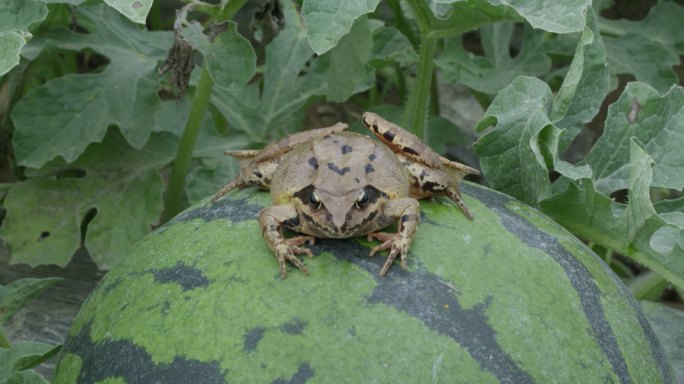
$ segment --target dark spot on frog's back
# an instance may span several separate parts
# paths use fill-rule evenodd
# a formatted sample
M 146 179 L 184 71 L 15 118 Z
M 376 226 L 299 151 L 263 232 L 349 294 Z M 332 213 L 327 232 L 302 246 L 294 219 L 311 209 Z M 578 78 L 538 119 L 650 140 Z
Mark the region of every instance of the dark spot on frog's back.
M 352 147 L 346 144 L 342 146 L 341 149 L 342 154 L 344 155 L 348 153 L 352 152 Z
M 327 164 L 328 168 L 334 172 L 342 176 L 348 172 L 350 171 L 350 168 L 349 167 L 345 167 L 341 169 L 338 168 L 337 165 L 336 165 L 331 162 Z
M 366 164 L 365 169 L 365 173 L 367 173 L 367 174 L 375 171 L 372 165 L 370 164 Z
M 370 161 L 374 161 L 377 157 L 374 153 L 372 153 L 368 155 L 368 160 Z
M 311 157 L 308 161 L 308 162 L 314 169 L 318 169 L 318 163 L 316 157 Z

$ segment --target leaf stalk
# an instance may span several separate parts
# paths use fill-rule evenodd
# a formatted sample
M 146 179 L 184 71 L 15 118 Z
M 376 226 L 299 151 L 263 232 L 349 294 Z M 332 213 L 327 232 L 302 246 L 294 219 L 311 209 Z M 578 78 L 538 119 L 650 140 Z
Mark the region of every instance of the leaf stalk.
M 202 69 L 198 85 L 195 92 L 190 112 L 181 139 L 171 173 L 168 186 L 164 198 L 164 209 L 160 220 L 160 224 L 165 223 L 179 213 L 182 209 L 183 203 L 182 199 L 183 195 L 186 175 L 188 171 L 193 150 L 195 146 L 203 118 L 207 109 L 213 85 L 213 81 L 205 65 Z

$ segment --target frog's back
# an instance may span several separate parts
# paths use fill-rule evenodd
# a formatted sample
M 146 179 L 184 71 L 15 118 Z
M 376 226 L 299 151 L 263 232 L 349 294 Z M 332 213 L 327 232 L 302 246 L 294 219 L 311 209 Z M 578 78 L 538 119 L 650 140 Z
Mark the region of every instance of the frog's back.
M 364 135 L 351 132 L 344 132 L 328 136 L 313 142 L 313 153 L 319 164 L 319 168 L 314 184 L 317 188 L 336 195 L 342 195 L 354 192 L 370 185 L 387 194 L 389 198 L 395 198 L 407 196 L 409 192 L 408 178 L 401 164 L 394 154 L 383 144 Z

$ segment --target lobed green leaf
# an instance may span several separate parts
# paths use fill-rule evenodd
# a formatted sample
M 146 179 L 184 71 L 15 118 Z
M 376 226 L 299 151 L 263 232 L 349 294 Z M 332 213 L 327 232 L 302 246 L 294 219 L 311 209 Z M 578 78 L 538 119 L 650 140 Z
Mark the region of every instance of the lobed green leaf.
M 77 33 L 61 29 L 50 34 L 49 42 L 60 48 L 72 50 L 91 49 L 109 58 L 110 62 L 101 73 L 71 74 L 50 81 L 35 89 L 17 103 L 11 114 L 16 130 L 13 136 L 13 148 L 19 165 L 35 168 L 39 168 L 56 157 L 62 157 L 66 162 L 71 162 L 81 155 L 89 144 L 102 141 L 109 125 L 116 124 L 128 142 L 136 148 L 142 148 L 150 136 L 151 128 L 155 125 L 154 112 L 159 107 L 158 82 L 156 71 L 157 62 L 163 58 L 171 40 L 171 34 L 166 32 L 147 32 L 132 24 L 114 11 L 105 6 L 79 7 L 79 21 L 89 28 L 89 33 Z
M 588 8 L 586 26 L 579 37 L 571 64 L 554 101 L 552 112 L 552 119 L 557 127 L 564 131 L 559 140 L 559 154 L 567 148 L 586 123 L 590 122 L 598 112 L 603 101 L 613 87 L 609 70 L 606 65 L 606 51 L 600 34 L 596 16 L 592 8 Z
M 33 24 L 43 21 L 46 17 L 48 13 L 46 5 L 38 1 L 32 0 L 3 0 L 0 4 L 0 76 L 2 76 L 19 63 L 19 55 L 22 48 L 30 35 L 27 30 Z
M 341 38 L 350 32 L 355 21 L 364 15 L 373 12 L 379 3 L 379 0 L 345 0 L 341 1 L 331 0 L 305 0 L 302 5 L 301 16 L 307 31 L 308 40 L 312 49 L 320 56 L 337 45 Z
M 494 95 L 511 83 L 514 78 L 521 75 L 538 76 L 547 72 L 551 66 L 551 61 L 540 48 L 542 41 L 543 33 L 526 27 L 522 46 L 520 51 L 514 59 L 510 53 L 510 44 L 513 37 L 514 26 L 513 22 L 502 22 L 481 27 L 481 37 L 484 50 L 484 57 L 465 51 L 461 39 L 450 39 L 443 54 L 436 58 L 435 63 L 442 71 L 448 81 L 458 84 L 463 84 L 476 91 L 488 94 Z
M 621 36 L 630 33 L 638 34 L 644 37 L 660 46 L 669 48 L 679 54 L 684 53 L 684 30 L 681 26 L 681 22 L 684 17 L 684 6 L 675 2 L 667 1 L 658 1 L 650 10 L 648 14 L 643 20 L 635 21 L 623 19 L 614 20 L 601 18 L 600 23 L 608 35 L 617 36 Z
M 195 22 L 182 29 L 182 36 L 189 40 L 195 49 L 199 50 L 202 54 L 215 86 L 227 88 L 244 86 L 254 76 L 256 69 L 256 55 L 249 41 L 237 32 L 237 24 L 233 22 L 228 22 L 228 30 L 217 35 L 211 40 L 203 33 L 202 26 Z
M 307 40 L 305 28 L 291 2 L 283 2 L 285 21 L 285 27 L 266 48 L 263 81 L 263 86 L 260 91 L 258 84 L 250 84 L 242 88 L 230 90 L 214 88 L 211 102 L 228 120 L 229 126 L 244 133 L 254 142 L 266 142 L 269 136 L 288 131 L 290 126 L 302 116 L 297 114 L 311 96 L 324 95 L 327 91 L 326 71 L 329 65 L 329 60 L 312 60 L 314 53 Z
M 375 83 L 375 71 L 367 64 L 371 57 L 373 45 L 373 38 L 366 17 L 361 17 L 353 26 L 349 33 L 340 39 L 336 46 L 325 55 L 323 60 L 328 59 L 330 63 L 327 71 L 327 100 L 333 102 L 343 102 L 353 95 L 368 89 Z
M 124 252 L 148 233 L 157 221 L 161 212 L 161 198 L 163 183 L 158 170 L 174 158 L 178 139 L 168 134 L 155 134 L 142 150 L 132 149 L 117 131 L 111 130 L 102 143 L 92 144 L 73 164 L 54 162 L 39 171 L 34 178 L 18 183 L 10 189 L 5 199 L 7 216 L 0 231 L 12 253 L 12 261 L 25 263 L 32 266 L 49 263 L 63 266 L 67 264 L 78 247 L 85 245 L 100 268 L 110 268 L 116 263 Z M 95 215 L 88 224 L 85 239 L 81 238 L 81 228 L 86 217 L 94 211 Z M 68 174 L 69 170 L 83 173 L 83 177 L 54 177 Z
M 371 62 L 395 61 L 402 66 L 407 66 L 415 63 L 418 59 L 417 53 L 406 36 L 394 27 L 382 27 L 373 32 L 373 38 Z
M 572 0 L 564 1 L 542 0 L 487 0 L 487 4 L 483 1 L 439 0 L 433 2 L 440 4 L 453 4 L 472 8 L 471 13 L 480 13 L 485 20 L 487 15 L 498 14 L 503 18 L 511 18 L 508 14 L 512 13 L 526 20 L 533 28 L 558 33 L 568 33 L 581 31 L 585 24 L 585 15 L 591 4 L 591 0 Z M 492 7 L 496 8 L 493 13 Z
M 153 0 L 104 0 L 104 2 L 118 11 L 132 21 L 141 24 L 145 24 L 147 15 L 153 4 Z
M 615 191 L 628 188 L 630 181 L 630 143 L 634 137 L 638 140 L 655 163 L 653 167 L 653 179 L 650 186 L 678 190 L 684 189 L 684 154 L 681 150 L 684 139 L 684 89 L 676 86 L 662 96 L 648 84 L 640 83 L 629 83 L 616 103 L 610 106 L 606 120 L 604 132 L 587 156 L 583 163 L 590 165 L 594 171 L 594 181 L 597 190 L 607 195 Z
M 614 74 L 631 74 L 639 81 L 646 82 L 661 92 L 667 91 L 678 79 L 672 67 L 679 64 L 679 56 L 675 51 L 657 42 L 649 40 L 643 35 L 629 33 L 619 37 L 606 37 L 605 41 L 607 53 L 607 60 L 609 67 Z

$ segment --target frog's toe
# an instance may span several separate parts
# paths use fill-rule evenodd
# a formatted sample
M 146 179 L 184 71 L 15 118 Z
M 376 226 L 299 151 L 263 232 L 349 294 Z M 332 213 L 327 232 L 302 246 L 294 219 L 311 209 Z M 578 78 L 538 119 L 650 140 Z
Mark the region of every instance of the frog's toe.
M 306 254 L 310 257 L 314 256 L 309 249 L 304 248 L 289 244 L 288 240 L 285 240 L 277 250 L 277 258 L 279 263 L 281 279 L 285 279 L 287 276 L 286 262 L 288 261 L 299 269 L 304 273 L 308 275 L 309 272 L 306 266 L 296 255 L 299 254 Z
M 376 232 L 368 235 L 368 240 L 376 239 L 384 242 L 371 249 L 370 256 L 374 256 L 376 252 L 384 250 L 391 250 L 383 266 L 379 272 L 380 277 L 386 274 L 396 258 L 400 255 L 401 265 L 402 269 L 407 269 L 407 262 L 408 242 L 399 234 L 395 234 Z

